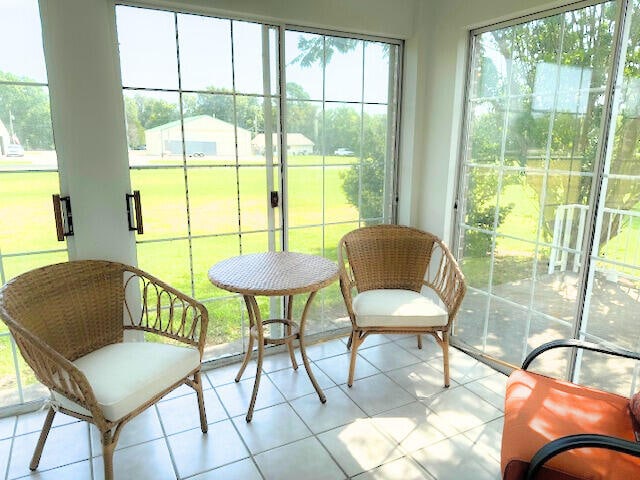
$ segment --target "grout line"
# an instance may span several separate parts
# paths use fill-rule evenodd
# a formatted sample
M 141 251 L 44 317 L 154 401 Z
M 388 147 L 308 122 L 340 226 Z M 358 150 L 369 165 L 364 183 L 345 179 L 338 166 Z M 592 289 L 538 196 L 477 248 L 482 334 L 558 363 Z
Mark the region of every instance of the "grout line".
M 176 479 L 180 479 L 179 473 L 174 455 L 169 442 L 167 433 L 166 433 L 162 418 L 158 409 L 158 402 L 152 406 L 154 409 L 158 418 L 163 435 L 162 437 L 164 441 L 167 448 Z M 148 443 L 147 441 L 142 443 Z

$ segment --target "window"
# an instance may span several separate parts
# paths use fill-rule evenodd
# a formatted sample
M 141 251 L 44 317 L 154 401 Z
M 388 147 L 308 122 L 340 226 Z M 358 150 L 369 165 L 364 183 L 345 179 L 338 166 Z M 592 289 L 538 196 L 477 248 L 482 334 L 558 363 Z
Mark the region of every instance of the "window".
M 632 327 L 640 291 L 640 265 L 636 255 L 640 176 L 636 160 L 639 129 L 635 129 L 638 74 L 634 61 L 640 39 L 636 26 L 640 6 L 639 2 L 605 2 L 576 9 L 552 12 L 527 22 L 473 32 L 468 91 L 457 225 L 457 252 L 470 287 L 455 328 L 455 341 L 517 366 L 530 350 L 551 339 L 576 337 L 638 350 L 638 330 Z M 551 353 L 541 358 L 538 368 L 557 375 L 572 375 L 576 380 L 628 394 L 633 387 L 636 364 L 584 354 L 574 358 L 567 352 Z M 618 24 L 621 8 L 626 11 L 627 26 Z
M 52 132 L 48 89 L 38 5 L 37 0 L 27 0 L 19 2 L 9 2 L 0 6 L 0 284 L 28 270 L 68 259 L 66 245 L 57 242 L 53 215 L 51 195 L 60 190 L 57 159 Z M 41 398 L 46 393 L 22 359 L 4 323 L 0 322 L 0 405 L 9 405 Z
M 346 232 L 361 225 L 393 221 L 400 43 L 290 30 L 266 24 L 117 5 L 116 15 L 129 144 L 129 159 L 132 189 L 141 190 L 146 233 L 137 236 L 138 265 L 206 303 L 211 315 L 207 359 L 245 351 L 248 329 L 242 299 L 212 286 L 207 279 L 207 269 L 221 259 L 239 254 L 286 249 L 322 255 L 335 259 L 338 240 Z M 309 317 L 307 332 L 325 332 L 348 324 L 337 284 L 318 294 Z M 263 316 L 281 316 L 282 302 L 261 298 Z M 279 192 L 279 207 L 271 207 L 271 192 Z

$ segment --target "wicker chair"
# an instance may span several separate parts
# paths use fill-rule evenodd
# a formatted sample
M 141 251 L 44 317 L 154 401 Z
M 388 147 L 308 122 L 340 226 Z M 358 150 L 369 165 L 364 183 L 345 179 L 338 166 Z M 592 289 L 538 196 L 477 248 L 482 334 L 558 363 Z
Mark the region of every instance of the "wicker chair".
M 435 235 L 413 228 L 394 225 L 379 225 L 357 229 L 347 234 L 340 240 L 338 251 L 341 289 L 352 324 L 352 332 L 349 342 L 351 357 L 348 379 L 348 385 L 352 387 L 358 348 L 369 334 L 418 334 L 418 348 L 422 348 L 421 334 L 431 334 L 443 350 L 444 374 L 444 386 L 449 387 L 449 373 L 448 350 L 450 329 L 465 293 L 466 287 L 463 275 L 446 245 Z M 431 289 L 437 297 L 432 300 L 421 294 L 423 287 Z M 358 294 L 352 298 L 352 291 L 355 286 Z
M 207 425 L 200 370 L 208 320 L 207 310 L 204 306 L 143 271 L 123 264 L 104 261 L 86 260 L 51 265 L 25 273 L 8 282 L 0 291 L 0 317 L 8 326 L 23 356 L 38 378 L 51 392 L 50 407 L 30 465 L 31 470 L 37 469 L 55 413 L 59 411 L 94 424 L 101 433 L 105 479 L 113 479 L 113 454 L 123 425 L 183 383 L 196 390 L 202 432 L 207 433 Z M 165 343 L 124 341 L 124 331 L 136 331 L 171 340 Z M 132 299 L 141 297 L 141 311 L 134 307 Z

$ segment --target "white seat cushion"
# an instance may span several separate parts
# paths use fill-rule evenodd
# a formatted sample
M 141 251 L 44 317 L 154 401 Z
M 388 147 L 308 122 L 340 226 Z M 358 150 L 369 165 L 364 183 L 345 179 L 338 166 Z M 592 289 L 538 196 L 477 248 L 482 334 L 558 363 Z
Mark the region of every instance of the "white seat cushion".
M 73 362 L 85 375 L 92 387 L 98 403 L 107 420 L 117 421 L 147 402 L 153 397 L 186 376 L 200 365 L 200 357 L 198 349 L 151 342 L 125 342 L 109 345 L 80 358 Z M 63 407 L 84 415 L 91 416 L 90 412 L 54 391 L 54 399 Z
M 414 291 L 394 289 L 379 289 L 361 292 L 353 298 L 353 309 L 356 316 L 356 322 L 358 326 L 367 327 L 424 327 L 443 326 L 447 324 L 448 318 L 448 312 L 426 297 Z

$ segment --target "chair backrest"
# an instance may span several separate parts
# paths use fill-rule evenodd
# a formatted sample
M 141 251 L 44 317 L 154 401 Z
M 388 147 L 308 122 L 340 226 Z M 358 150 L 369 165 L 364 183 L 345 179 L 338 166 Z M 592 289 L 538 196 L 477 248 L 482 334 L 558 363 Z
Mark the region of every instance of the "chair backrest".
M 339 248 L 340 252 L 344 251 L 353 274 L 357 290 L 361 292 L 374 289 L 405 289 L 419 292 L 422 288 L 425 275 L 430 262 L 434 244 L 438 239 L 435 235 L 410 227 L 395 225 L 376 225 L 355 230 L 347 234 L 341 239 Z
M 40 340 L 71 361 L 109 344 L 123 341 L 123 312 L 124 298 L 123 279 L 124 265 L 105 261 L 84 260 L 56 264 L 36 269 L 18 276 L 7 283 L 0 291 L 0 316 L 11 330 L 16 325 L 28 331 Z

